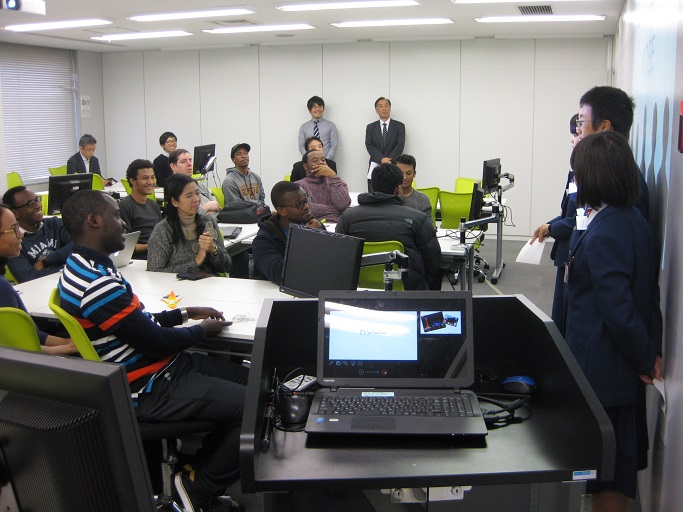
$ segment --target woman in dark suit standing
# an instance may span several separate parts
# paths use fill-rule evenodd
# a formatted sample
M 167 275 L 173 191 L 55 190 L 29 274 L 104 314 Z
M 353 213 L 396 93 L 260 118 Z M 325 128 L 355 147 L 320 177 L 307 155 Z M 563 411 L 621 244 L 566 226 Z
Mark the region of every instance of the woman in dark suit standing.
M 627 140 L 616 131 L 604 131 L 590 135 L 578 143 L 572 154 L 571 161 L 577 187 L 577 206 L 585 204 L 588 226 L 572 235 L 567 273 L 566 320 L 566 341 L 613 424 L 617 443 L 614 480 L 609 482 L 590 481 L 586 490 L 593 493 L 593 511 L 627 511 L 629 500 L 636 496 L 637 470 L 646 466 L 647 444 L 643 384 L 652 384 L 652 378 L 661 379 L 661 318 L 657 277 L 657 253 L 649 225 L 635 205 L 640 193 L 638 170 Z

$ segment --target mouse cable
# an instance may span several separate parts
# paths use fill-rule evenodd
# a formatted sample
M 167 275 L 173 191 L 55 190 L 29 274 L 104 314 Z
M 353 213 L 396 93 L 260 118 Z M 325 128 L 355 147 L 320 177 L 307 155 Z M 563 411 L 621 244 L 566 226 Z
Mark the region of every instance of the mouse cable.
M 506 426 L 513 423 L 519 423 L 529 418 L 516 416 L 515 411 L 525 405 L 530 398 L 530 395 L 504 395 L 500 398 L 509 398 L 514 400 L 510 402 L 506 402 L 482 395 L 477 395 L 479 401 L 489 403 L 498 407 L 500 409 L 488 410 L 482 408 L 482 415 L 488 428 L 497 428 Z

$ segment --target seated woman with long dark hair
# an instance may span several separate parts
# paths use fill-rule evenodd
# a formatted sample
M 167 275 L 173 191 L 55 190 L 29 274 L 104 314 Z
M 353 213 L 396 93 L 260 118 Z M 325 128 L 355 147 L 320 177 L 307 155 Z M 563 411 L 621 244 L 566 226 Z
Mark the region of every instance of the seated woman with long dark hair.
M 165 181 L 165 219 L 156 225 L 148 241 L 148 249 L 147 270 L 151 271 L 180 273 L 185 272 L 193 273 L 202 272 L 213 274 L 225 273 L 230 269 L 231 259 L 224 247 L 218 226 L 211 218 L 199 212 L 201 199 L 199 189 L 195 180 L 182 174 L 174 174 Z
M 26 308 L 20 296 L 5 278 L 6 266 L 8 259 L 19 255 L 21 250 L 21 244 L 24 234 L 11 210 L 6 205 L 0 204 L 0 307 L 10 307 L 20 309 L 27 313 Z M 55 354 L 75 354 L 77 350 L 71 339 L 58 337 L 44 333 L 36 328 L 43 352 Z

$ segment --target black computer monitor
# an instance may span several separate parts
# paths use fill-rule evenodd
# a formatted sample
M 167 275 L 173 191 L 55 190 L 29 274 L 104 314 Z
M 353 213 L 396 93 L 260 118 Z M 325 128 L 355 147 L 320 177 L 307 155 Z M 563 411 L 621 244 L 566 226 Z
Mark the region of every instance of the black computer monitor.
M 53 176 L 49 176 L 48 215 L 55 215 L 61 214 L 63 206 L 67 199 L 77 191 L 86 189 L 88 190 L 92 189 L 93 175 L 89 173 L 83 174 L 73 174 Z
M 216 148 L 215 144 L 210 144 L 208 145 L 198 146 L 194 147 L 193 166 L 193 174 L 205 174 L 211 171 L 215 162 Z
M 299 297 L 317 297 L 321 290 L 356 290 L 360 271 L 364 241 L 360 238 L 293 225 L 292 224 L 286 248 L 281 291 Z
M 489 193 L 496 190 L 499 185 L 501 173 L 501 169 L 500 158 L 483 161 L 482 187 L 486 193 Z
M 0 347 L 0 509 L 5 510 L 28 510 L 57 512 L 134 511 L 152 512 L 155 508 L 141 440 L 138 431 L 125 371 L 118 365 L 50 355 Z
M 484 203 L 484 198 L 485 194 L 484 190 L 480 187 L 478 183 L 474 183 L 473 190 L 468 221 L 472 221 L 483 217 L 482 211 Z M 486 231 L 488 228 L 488 224 L 483 224 L 478 227 L 483 231 Z

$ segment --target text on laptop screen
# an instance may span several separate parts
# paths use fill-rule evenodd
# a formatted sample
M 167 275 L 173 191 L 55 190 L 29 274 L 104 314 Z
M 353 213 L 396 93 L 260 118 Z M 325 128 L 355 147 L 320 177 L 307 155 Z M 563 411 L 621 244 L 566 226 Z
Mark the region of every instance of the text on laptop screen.
M 335 378 L 420 379 L 468 379 L 468 341 L 467 322 L 462 321 L 466 314 L 467 301 L 463 299 L 425 298 L 415 301 L 389 297 L 380 299 L 353 298 L 329 300 L 325 302 L 324 346 L 325 377 Z

